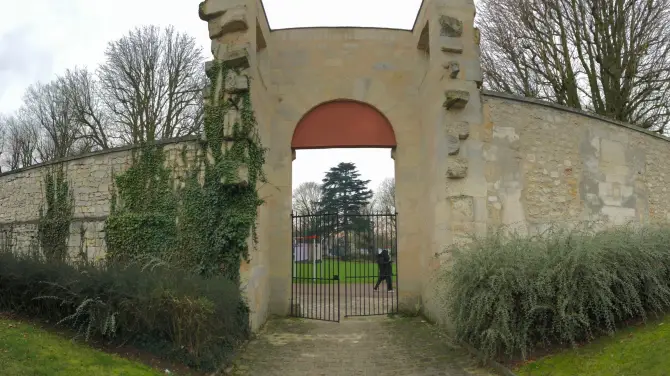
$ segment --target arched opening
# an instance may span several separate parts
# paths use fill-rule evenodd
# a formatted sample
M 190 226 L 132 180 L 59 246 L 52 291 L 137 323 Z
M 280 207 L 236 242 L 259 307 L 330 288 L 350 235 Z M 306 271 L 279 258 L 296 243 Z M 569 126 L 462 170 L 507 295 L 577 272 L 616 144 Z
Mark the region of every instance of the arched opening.
M 368 104 L 352 100 L 336 100 L 323 103 L 309 110 L 296 125 L 291 144 L 294 160 L 292 167 L 293 202 L 292 207 L 292 273 L 291 316 L 332 321 L 339 321 L 340 315 L 347 316 L 383 315 L 398 312 L 397 237 L 395 202 L 395 163 L 391 152 L 396 146 L 396 139 L 391 123 L 380 111 Z
M 396 139 L 392 126 L 386 117 L 375 108 L 365 103 L 352 100 L 335 100 L 318 105 L 309 111 L 298 123 L 294 132 L 291 144 L 292 149 L 346 148 L 396 148 Z

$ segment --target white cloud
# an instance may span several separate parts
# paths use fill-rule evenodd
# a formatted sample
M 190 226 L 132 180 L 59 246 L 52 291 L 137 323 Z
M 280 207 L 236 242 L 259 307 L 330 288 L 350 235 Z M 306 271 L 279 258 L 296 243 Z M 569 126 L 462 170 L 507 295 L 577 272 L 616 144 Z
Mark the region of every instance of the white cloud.
M 148 24 L 166 26 L 172 24 L 179 30 L 193 35 L 208 54 L 209 42 L 206 24 L 198 18 L 197 9 L 199 1 L 195 0 L 56 0 L 32 0 L 29 12 L 25 3 L 9 0 L 0 0 L 0 70 L 0 112 L 11 112 L 21 105 L 21 95 L 28 85 L 38 81 L 47 81 L 67 69 L 78 65 L 96 67 L 104 58 L 104 50 L 108 41 L 119 38 L 135 27 Z M 24 64 L 13 64 L 8 67 L 2 62 L 18 60 L 13 56 L 19 56 Z M 8 36 L 13 38 L 6 42 Z
M 341 162 L 352 162 L 356 165 L 363 180 L 372 180 L 369 184 L 369 188 L 376 190 L 381 182 L 386 178 L 394 176 L 394 162 L 391 156 L 391 149 L 319 149 L 315 150 L 298 150 L 296 153 L 296 159 L 293 163 L 292 175 L 292 183 L 294 188 L 303 182 L 312 181 L 320 183 L 328 170 Z
M 149 24 L 166 26 L 172 23 L 177 29 L 195 36 L 207 55 L 210 47 L 206 25 L 197 15 L 198 0 L 32 0 L 29 7 L 26 3 L 10 0 L 0 0 L 0 100 L 0 112 L 12 112 L 20 106 L 22 93 L 31 83 L 49 80 L 66 69 L 77 65 L 93 67 L 101 62 L 107 41 L 120 37 L 133 27 Z M 421 0 L 337 0 L 263 0 L 272 28 L 324 26 L 353 26 L 410 29 L 413 25 Z M 300 151 L 294 165 L 294 183 L 311 180 L 320 181 L 324 172 L 341 161 L 350 161 L 356 163 L 365 179 L 372 179 L 371 187 L 375 188 L 384 177 L 393 176 L 393 163 L 387 150 L 349 149 L 335 149 L 327 151 Z
M 380 27 L 385 28 L 412 29 L 422 0 L 311 0 L 264 0 L 263 3 L 268 17 L 268 21 L 273 29 L 299 27 L 335 26 Z

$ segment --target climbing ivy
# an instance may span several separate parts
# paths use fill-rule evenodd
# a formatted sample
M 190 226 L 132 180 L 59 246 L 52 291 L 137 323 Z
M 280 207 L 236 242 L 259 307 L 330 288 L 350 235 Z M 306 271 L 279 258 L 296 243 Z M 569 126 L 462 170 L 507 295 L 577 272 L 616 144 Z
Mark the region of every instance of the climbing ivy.
M 116 191 L 111 202 L 112 212 L 106 223 L 108 253 L 113 260 L 126 261 L 148 255 L 157 256 L 206 276 L 221 275 L 238 282 L 241 261 L 249 258 L 249 239 L 256 243 L 256 223 L 258 207 L 262 204 L 257 192 L 257 183 L 266 181 L 263 172 L 266 150 L 261 144 L 249 93 L 250 81 L 246 76 L 246 87 L 239 87 L 240 72 L 229 68 L 220 62 L 215 62 L 207 68 L 206 73 L 211 82 L 208 99 L 205 104 L 203 138 L 199 143 L 193 160 L 189 162 L 186 148 L 182 153 L 183 163 L 188 166 L 184 177 L 174 185 L 165 163 L 165 156 L 159 145 L 145 145 L 140 149 L 130 168 L 115 178 Z
M 179 248 L 183 261 L 196 267 L 198 272 L 205 275 L 222 274 L 232 280 L 239 280 L 240 262 L 249 258 L 249 239 L 256 243 L 256 223 L 258 207 L 262 204 L 257 192 L 257 183 L 266 181 L 263 172 L 266 150 L 261 144 L 249 93 L 250 81 L 246 76 L 246 87 L 235 87 L 241 72 L 229 69 L 222 62 L 213 62 L 206 72 L 211 82 L 204 118 L 204 139 L 201 143 L 197 158 L 178 193 L 180 198 L 179 225 Z
M 38 238 L 41 251 L 46 259 L 52 261 L 65 261 L 68 255 L 68 241 L 70 233 L 70 225 L 72 221 L 74 210 L 74 197 L 66 179 L 66 174 L 61 163 L 51 168 L 47 168 L 44 178 L 44 202 L 39 208 L 38 231 Z
M 3 226 L 0 227 L 0 253 L 12 253 L 14 246 L 14 230 L 11 224 L 5 227 Z
M 106 221 L 106 229 L 107 259 L 118 262 L 129 262 L 148 256 L 159 257 L 174 244 L 176 227 L 175 222 L 176 205 L 175 198 L 171 185 L 170 171 L 164 166 L 164 154 L 162 149 L 154 144 L 145 144 L 133 153 L 131 166 L 123 173 L 115 176 L 110 207 L 110 215 Z

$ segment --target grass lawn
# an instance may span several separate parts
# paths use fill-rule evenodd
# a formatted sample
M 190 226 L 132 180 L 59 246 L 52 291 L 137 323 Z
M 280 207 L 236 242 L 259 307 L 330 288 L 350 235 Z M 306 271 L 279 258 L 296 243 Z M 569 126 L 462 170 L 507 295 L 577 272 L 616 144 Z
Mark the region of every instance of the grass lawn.
M 316 268 L 316 283 L 332 283 L 333 275 L 339 275 L 340 283 L 375 283 L 378 276 L 378 268 L 377 264 L 373 262 L 353 261 L 342 261 L 326 259 L 314 266 L 312 263 L 294 263 L 294 276 L 295 282 L 311 283 Z M 397 270 L 396 263 L 392 263 L 393 276 L 397 276 Z
M 0 319 L 0 374 L 10 376 L 68 376 L 72 375 L 129 376 L 155 376 L 164 374 L 144 365 L 76 343 L 72 342 L 70 338 L 62 337 L 31 325 L 12 320 Z
M 514 371 L 519 376 L 535 375 L 540 376 L 575 376 L 579 375 L 600 376 L 635 376 L 639 375 L 650 376 L 657 376 L 670 375 L 670 356 L 668 356 L 670 347 L 670 315 L 662 320 L 650 321 L 646 324 L 623 328 L 612 337 L 604 337 L 576 349 L 568 350 L 525 364 Z

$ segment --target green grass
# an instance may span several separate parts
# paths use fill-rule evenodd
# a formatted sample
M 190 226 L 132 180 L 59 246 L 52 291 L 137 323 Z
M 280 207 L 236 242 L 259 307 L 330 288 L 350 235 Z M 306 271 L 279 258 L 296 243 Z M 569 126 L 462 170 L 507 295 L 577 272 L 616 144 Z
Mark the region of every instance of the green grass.
M 644 325 L 634 326 L 622 329 L 612 337 L 604 337 L 582 347 L 565 351 L 530 362 L 516 369 L 515 373 L 520 376 L 576 376 L 580 375 L 599 376 L 635 376 L 639 375 L 650 376 L 659 376 L 670 375 L 670 357 L 667 352 L 670 347 L 670 315 L 659 321 L 650 321 Z
M 332 283 L 333 275 L 338 274 L 341 283 L 375 283 L 378 276 L 378 268 L 377 263 L 360 261 L 349 261 L 326 260 L 316 264 L 316 273 L 317 283 Z M 311 283 L 314 272 L 314 267 L 312 263 L 294 263 L 294 276 L 296 282 Z M 394 278 L 393 279 L 395 284 L 395 278 L 397 271 L 396 262 L 392 266 Z
M 0 374 L 10 376 L 68 376 L 72 375 L 121 376 L 156 376 L 162 374 L 147 366 L 73 342 L 70 338 L 61 337 L 30 325 L 11 320 L 0 319 Z

